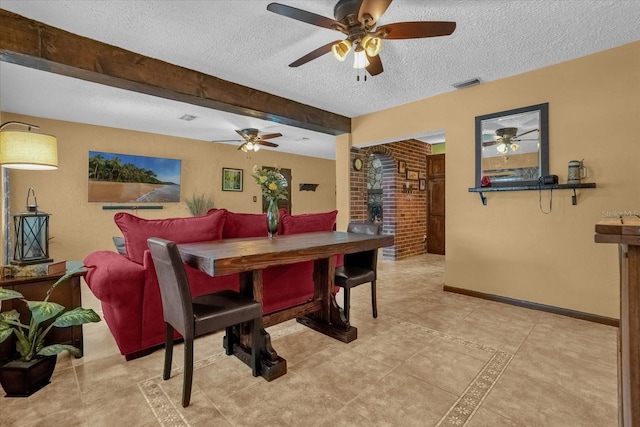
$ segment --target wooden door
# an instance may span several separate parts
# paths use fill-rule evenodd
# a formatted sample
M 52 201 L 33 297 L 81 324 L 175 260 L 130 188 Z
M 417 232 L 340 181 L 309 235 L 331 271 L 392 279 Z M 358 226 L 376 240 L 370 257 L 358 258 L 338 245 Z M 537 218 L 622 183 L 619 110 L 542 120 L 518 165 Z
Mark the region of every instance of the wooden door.
M 281 168 L 280 172 L 285 178 L 288 185 L 288 196 L 287 200 L 278 200 L 278 208 L 285 208 L 290 215 L 291 213 L 292 183 L 291 182 L 291 169 L 287 169 Z M 262 213 L 266 212 L 268 204 L 265 197 L 263 195 L 262 200 Z M 264 166 L 263 168 L 267 170 L 272 170 L 276 168 Z
M 427 156 L 427 252 L 430 253 L 445 255 L 445 154 Z

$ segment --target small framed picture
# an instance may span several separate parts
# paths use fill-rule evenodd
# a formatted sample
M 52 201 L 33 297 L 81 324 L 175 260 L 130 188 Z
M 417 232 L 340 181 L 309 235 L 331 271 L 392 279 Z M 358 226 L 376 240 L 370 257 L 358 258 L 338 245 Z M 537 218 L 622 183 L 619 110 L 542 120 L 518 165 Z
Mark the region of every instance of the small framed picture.
M 419 190 L 423 191 L 426 190 L 426 180 L 424 179 L 420 179 L 419 182 Z
M 426 179 L 427 175 L 426 177 L 426 171 L 420 171 L 419 174 L 419 178 L 422 179 Z
M 232 191 L 243 192 L 243 169 L 223 168 L 222 171 L 222 191 Z
M 408 180 L 412 180 L 416 181 L 419 179 L 419 175 L 418 171 L 412 170 L 407 170 L 406 173 L 406 179 Z
M 398 172 L 401 174 L 405 174 L 406 172 L 406 162 L 404 161 L 399 161 L 398 168 Z

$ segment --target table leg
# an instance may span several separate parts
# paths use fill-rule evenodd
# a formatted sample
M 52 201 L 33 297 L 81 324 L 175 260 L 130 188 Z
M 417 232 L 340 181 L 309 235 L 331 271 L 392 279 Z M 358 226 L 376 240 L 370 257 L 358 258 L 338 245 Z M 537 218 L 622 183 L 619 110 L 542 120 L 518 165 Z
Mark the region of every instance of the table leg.
M 279 356 L 271 344 L 270 336 L 260 324 L 261 337 L 260 342 L 260 350 L 261 376 L 270 381 L 279 377 L 286 373 L 286 360 Z M 245 272 L 240 275 L 240 292 L 244 295 L 254 299 L 262 304 L 263 300 L 263 293 L 262 270 L 258 270 L 251 272 Z M 251 340 L 248 329 L 245 325 L 239 328 L 234 328 L 234 334 L 233 341 L 241 343 L 233 348 L 233 354 L 245 363 L 250 366 Z M 226 339 L 224 343 L 225 348 L 229 347 Z
M 323 308 L 320 312 L 307 315 L 297 319 L 298 322 L 322 333 L 346 343 L 353 341 L 357 338 L 357 328 L 353 327 L 345 318 L 344 314 L 336 301 L 333 293 L 335 285 L 334 279 L 335 275 L 335 256 L 332 257 L 316 260 L 314 267 L 314 277 L 315 287 L 314 298 L 321 298 L 323 302 Z

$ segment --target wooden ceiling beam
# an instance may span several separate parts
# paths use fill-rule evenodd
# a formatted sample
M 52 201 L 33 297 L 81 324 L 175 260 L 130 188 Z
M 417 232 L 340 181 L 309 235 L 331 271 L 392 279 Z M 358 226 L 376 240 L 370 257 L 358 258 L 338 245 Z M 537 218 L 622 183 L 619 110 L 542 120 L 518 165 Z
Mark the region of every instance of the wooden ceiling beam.
M 119 88 L 242 115 L 249 116 L 319 132 L 336 135 L 351 132 L 351 119 L 343 116 L 221 79 L 71 33 L 19 15 L 0 9 L 0 60 L 32 68 Z

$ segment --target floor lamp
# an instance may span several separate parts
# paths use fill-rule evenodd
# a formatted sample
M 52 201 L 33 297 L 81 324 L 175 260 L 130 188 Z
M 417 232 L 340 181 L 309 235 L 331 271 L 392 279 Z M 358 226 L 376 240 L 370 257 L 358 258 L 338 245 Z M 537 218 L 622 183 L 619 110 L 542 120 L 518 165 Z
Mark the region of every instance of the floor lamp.
M 16 121 L 10 121 L 0 125 L 0 166 L 2 166 L 2 181 L 4 186 L 2 219 L 3 223 L 3 229 L 5 236 L 3 265 L 7 265 L 10 261 L 11 247 L 11 228 L 9 174 L 7 168 L 31 170 L 51 170 L 58 169 L 57 140 L 54 136 L 33 132 L 32 129 L 39 129 L 38 126 Z M 10 126 L 24 127 L 28 130 L 4 130 Z

